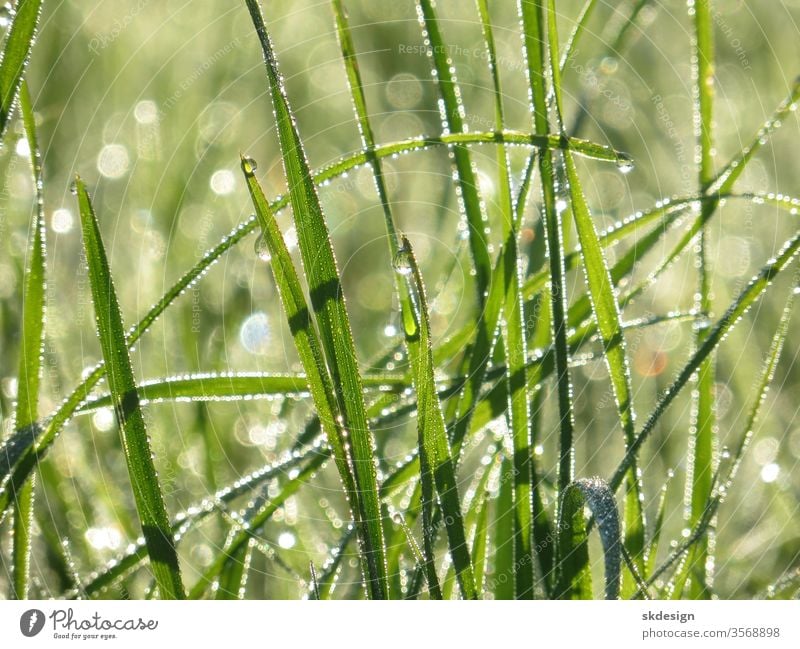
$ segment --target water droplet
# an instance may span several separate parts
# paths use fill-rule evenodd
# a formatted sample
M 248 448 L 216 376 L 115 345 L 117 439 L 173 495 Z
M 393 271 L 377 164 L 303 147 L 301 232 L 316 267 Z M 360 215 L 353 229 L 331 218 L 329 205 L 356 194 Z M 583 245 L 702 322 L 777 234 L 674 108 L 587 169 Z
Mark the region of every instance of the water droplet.
M 634 168 L 634 162 L 632 158 L 626 154 L 620 154 L 616 162 L 617 167 L 621 173 L 626 174 L 630 173 Z
M 266 263 L 271 261 L 271 252 L 267 242 L 266 237 L 262 234 L 260 234 L 255 241 L 254 248 L 256 254 L 259 260 Z
M 410 249 L 406 247 L 399 249 L 393 260 L 393 268 L 398 274 L 406 276 L 412 273 L 412 258 Z
M 248 176 L 253 176 L 258 167 L 258 164 L 252 157 L 248 156 L 243 156 L 241 163 L 244 173 Z
M 69 190 L 72 195 L 77 195 L 78 193 L 77 181 L 73 180 L 69 186 Z

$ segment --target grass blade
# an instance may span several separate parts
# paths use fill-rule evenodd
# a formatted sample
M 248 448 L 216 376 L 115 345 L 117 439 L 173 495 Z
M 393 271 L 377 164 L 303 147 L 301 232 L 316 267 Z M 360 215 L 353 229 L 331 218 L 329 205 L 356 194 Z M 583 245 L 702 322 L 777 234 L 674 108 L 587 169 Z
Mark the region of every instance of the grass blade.
M 651 571 L 647 580 L 648 586 L 657 580 L 704 536 L 719 507 L 724 501 L 739 470 L 741 463 L 755 431 L 755 426 L 775 374 L 789 329 L 797 289 L 795 280 L 795 285 L 788 296 L 764 363 L 760 378 L 757 384 L 741 438 L 728 462 L 724 478 L 716 479 L 717 489 L 710 499 L 703 516 L 693 528 L 688 538 L 677 548 L 673 551 L 657 569 Z M 685 583 L 687 575 L 684 570 L 675 580 Z
M 39 385 L 42 369 L 46 291 L 46 245 L 41 161 L 36 134 L 35 119 L 27 86 L 23 80 L 20 91 L 20 103 L 25 133 L 31 154 L 33 178 L 36 191 L 36 206 L 32 224 L 27 266 L 23 287 L 22 324 L 18 372 L 18 388 L 14 427 L 18 430 L 34 431 L 38 426 Z M 34 512 L 35 473 L 15 494 L 12 543 L 13 573 L 11 596 L 16 599 L 27 599 L 29 594 L 31 550 L 31 528 Z
M 714 451 L 716 432 L 714 393 L 715 374 L 714 357 L 710 356 L 700 365 L 697 375 L 691 431 L 690 452 L 686 481 L 686 504 L 689 516 L 688 521 L 690 528 L 697 524 L 703 515 L 711 494 L 715 460 Z M 695 119 L 699 153 L 699 185 L 702 192 L 713 179 L 713 117 L 714 51 L 711 0 L 690 0 L 689 11 L 694 18 L 694 59 L 696 114 Z M 689 596 L 693 599 L 709 599 L 711 595 L 708 586 L 711 577 L 708 567 L 708 541 L 705 537 L 696 546 L 685 567 L 686 574 L 692 573 L 698 577 L 691 580 Z M 707 230 L 705 226 L 701 230 L 697 255 L 698 287 L 695 310 L 702 313 L 710 313 L 713 307 L 711 296 L 711 276 L 707 260 Z M 705 223 L 717 206 L 717 202 L 705 202 L 702 206 L 701 221 Z M 695 346 L 701 346 L 708 332 L 706 328 L 698 327 L 695 331 Z
M 272 101 L 275 112 L 292 208 L 299 238 L 299 245 L 309 283 L 310 296 L 332 382 L 336 387 L 341 417 L 351 445 L 355 484 L 361 510 L 360 521 L 364 528 L 361 536 L 367 568 L 366 573 L 371 597 L 384 599 L 388 593 L 384 537 L 374 458 L 374 444 L 366 417 L 361 379 L 357 364 L 354 343 L 329 234 L 320 202 L 277 66 L 272 47 L 257 0 L 245 0 L 263 50 Z
M 106 363 L 109 370 L 107 376 L 110 390 L 114 398 L 114 408 L 119 427 L 135 501 L 147 546 L 151 567 L 163 599 L 182 599 L 184 595 L 178 559 L 163 497 L 154 466 L 152 452 L 142 411 L 140 407 L 126 342 L 121 314 L 97 220 L 84 183 L 80 178 L 76 178 L 75 185 L 77 192 L 85 252 L 89 268 L 89 276 L 96 317 L 98 334 Z
M 488 246 L 488 226 L 479 192 L 476 174 L 469 150 L 461 145 L 455 145 L 452 149 L 454 163 L 460 195 L 460 201 L 469 226 L 469 243 L 476 275 L 475 279 L 479 307 L 483 305 L 488 290 L 492 266 Z M 465 115 L 460 92 L 455 75 L 455 71 L 442 35 L 433 0 L 416 0 L 418 19 L 434 65 L 435 81 L 441 97 L 440 110 L 444 133 L 463 133 Z
M 439 503 L 444 520 L 452 561 L 463 597 L 468 600 L 477 598 L 472 562 L 466 538 L 452 455 L 435 383 L 428 307 L 421 275 L 409 241 L 403 237 L 403 253 L 406 266 L 399 267 L 409 279 L 410 291 L 416 303 L 415 323 L 413 329 L 405 329 L 406 339 L 418 339 L 421 351 L 414 364 L 414 382 L 417 396 L 419 451 L 423 489 L 423 513 L 426 543 L 426 553 L 432 553 L 432 543 L 437 530 L 433 527 L 432 504 L 432 494 L 428 494 L 429 501 L 426 508 L 426 491 L 432 491 L 431 486 L 426 487 L 426 475 L 430 476 L 438 494 Z M 433 558 L 426 556 L 426 563 Z
M 622 429 L 627 447 L 631 445 L 635 437 L 635 417 L 630 372 L 618 304 L 613 289 L 614 283 L 604 256 L 589 208 L 583 193 L 582 186 L 574 160 L 569 151 L 565 151 L 563 155 L 568 183 L 571 206 L 580 244 L 580 248 L 592 311 L 603 346 L 604 356 L 609 373 Z M 625 547 L 641 573 L 644 569 L 645 527 L 642 487 L 638 469 L 634 460 L 626 477 L 625 524 Z M 551 72 L 553 81 L 556 112 L 560 128 L 563 132 L 561 88 L 560 72 L 555 57 L 559 49 L 558 41 L 555 4 L 554 0 L 548 0 L 548 19 L 551 56 Z M 632 584 L 626 591 L 633 590 Z
M 527 355 L 527 342 L 525 338 L 523 304 L 521 292 L 521 273 L 518 244 L 519 218 L 523 211 L 514 209 L 508 156 L 505 147 L 501 145 L 497 147 L 497 170 L 500 189 L 499 209 L 505 243 L 502 253 L 502 284 L 505 288 L 504 311 L 502 330 L 507 369 L 509 404 L 508 414 L 514 450 L 513 458 L 515 475 L 514 488 L 514 550 L 516 569 L 514 577 L 516 599 L 532 599 L 534 578 L 533 561 L 522 559 L 532 557 L 533 502 L 532 495 L 530 406 L 527 388 L 528 380 L 526 367 Z M 504 113 L 493 31 L 487 1 L 478 0 L 478 7 L 493 85 L 493 94 L 495 110 L 495 127 L 501 131 L 504 126 Z M 524 198 L 517 203 L 524 205 Z
M 362 535 L 367 534 L 362 522 L 363 513 L 353 469 L 353 460 L 348 450 L 341 423 L 339 406 L 331 378 L 326 367 L 321 343 L 303 292 L 300 280 L 274 215 L 260 185 L 255 177 L 251 160 L 242 158 L 242 168 L 255 210 L 262 229 L 261 239 L 268 248 L 271 267 L 298 354 L 308 377 L 308 383 L 321 425 L 330 445 L 351 509 Z M 365 565 L 365 576 L 370 576 L 369 566 Z M 369 544 L 369 538 L 362 538 L 362 543 Z
M 563 493 L 559 517 L 558 549 L 560 573 L 557 595 L 560 599 L 592 599 L 593 595 L 588 551 L 587 534 L 583 511 L 585 506 L 589 507 L 596 521 L 604 553 L 605 573 L 605 599 L 614 600 L 619 597 L 621 570 L 621 539 L 619 518 L 613 493 L 606 482 L 599 478 L 577 480 Z
M 493 528 L 494 534 L 494 565 L 491 583 L 495 600 L 513 600 L 515 595 L 514 582 L 514 546 L 513 542 L 514 526 L 514 512 L 513 489 L 514 481 L 512 460 L 504 458 L 501 464 L 499 491 L 495 500 Z
M 249 400 L 256 397 L 283 396 L 301 396 L 309 393 L 309 377 L 304 374 L 238 373 L 218 373 L 209 372 L 148 380 L 139 382 L 137 389 L 142 404 L 169 401 L 187 402 L 208 401 L 228 401 L 240 399 Z M 365 387 L 390 392 L 402 392 L 409 384 L 409 379 L 403 375 L 386 373 L 378 375 L 363 375 L 363 383 Z M 77 414 L 85 414 L 112 404 L 111 395 L 102 395 L 86 401 L 77 411 Z
M 12 110 L 15 103 L 34 41 L 39 18 L 41 11 L 42 0 L 19 0 L 16 4 L 14 16 L 10 26 L 0 62 L 0 140 L 4 135 L 9 123 Z
M 569 368 L 569 352 L 567 340 L 566 313 L 567 309 L 563 247 L 562 221 L 556 207 L 557 181 L 551 152 L 547 151 L 538 156 L 542 188 L 544 229 L 547 242 L 551 304 L 552 336 L 555 345 L 556 377 L 558 395 L 560 436 L 558 491 L 562 494 L 573 480 L 574 466 L 574 416 L 572 404 L 572 389 Z M 549 131 L 547 92 L 545 81 L 548 37 L 545 27 L 544 7 L 542 0 L 518 0 L 523 29 L 523 43 L 532 103 L 531 109 L 536 133 L 543 134 Z

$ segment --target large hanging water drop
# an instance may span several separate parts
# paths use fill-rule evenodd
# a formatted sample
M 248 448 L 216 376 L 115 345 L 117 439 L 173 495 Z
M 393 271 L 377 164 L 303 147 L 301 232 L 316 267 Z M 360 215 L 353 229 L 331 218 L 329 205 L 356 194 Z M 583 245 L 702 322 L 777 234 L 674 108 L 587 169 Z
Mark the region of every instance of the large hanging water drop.
M 248 156 L 243 156 L 241 162 L 244 173 L 248 176 L 253 176 L 258 168 L 258 164 L 252 157 Z
M 616 162 L 617 167 L 621 173 L 626 174 L 630 173 L 634 168 L 634 163 L 633 159 L 629 156 L 625 154 L 620 154 Z
M 271 261 L 271 252 L 264 234 L 260 234 L 255 241 L 254 248 L 256 254 L 259 260 L 266 263 Z
M 412 271 L 412 262 L 411 249 L 404 247 L 399 249 L 393 260 L 393 267 L 396 272 L 401 275 L 406 276 L 410 275 Z

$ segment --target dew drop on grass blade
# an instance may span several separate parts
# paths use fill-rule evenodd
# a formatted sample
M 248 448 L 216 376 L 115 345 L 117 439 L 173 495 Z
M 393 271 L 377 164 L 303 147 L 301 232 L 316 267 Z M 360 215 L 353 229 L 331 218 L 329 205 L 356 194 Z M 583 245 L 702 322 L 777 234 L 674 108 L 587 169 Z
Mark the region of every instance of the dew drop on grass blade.
M 121 314 L 97 220 L 84 183 L 77 177 L 75 183 L 77 192 L 85 252 L 89 270 L 89 278 L 94 305 L 98 336 L 108 369 L 107 376 L 122 439 L 124 452 L 136 506 L 146 542 L 151 565 L 162 599 L 181 599 L 184 594 L 177 554 L 163 496 L 154 465 L 152 451 L 134 380 Z

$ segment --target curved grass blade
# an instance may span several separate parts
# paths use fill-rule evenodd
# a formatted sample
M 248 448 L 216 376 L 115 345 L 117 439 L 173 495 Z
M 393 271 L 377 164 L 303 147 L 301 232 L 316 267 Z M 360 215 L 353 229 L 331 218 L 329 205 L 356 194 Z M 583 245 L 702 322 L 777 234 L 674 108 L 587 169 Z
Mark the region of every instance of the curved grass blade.
M 436 532 L 433 526 L 433 485 L 438 493 L 438 500 L 444 520 L 452 561 L 463 597 L 468 600 L 477 598 L 472 562 L 467 542 L 450 445 L 436 388 L 431 343 L 431 337 L 428 307 L 421 275 L 409 241 L 403 236 L 403 251 L 408 269 L 406 275 L 410 283 L 410 292 L 416 304 L 414 329 L 404 331 L 407 339 L 419 339 L 420 352 L 413 367 L 415 389 L 417 397 L 419 452 L 423 490 L 423 533 L 426 548 L 426 563 L 432 561 L 432 547 Z
M 569 486 L 562 496 L 559 518 L 558 552 L 559 572 L 558 599 L 593 599 L 586 526 L 583 512 L 584 506 L 588 506 L 596 521 L 604 553 L 605 573 L 605 599 L 614 600 L 619 597 L 621 570 L 621 539 L 619 518 L 612 490 L 606 482 L 599 478 L 577 480 Z
M 786 242 L 777 256 L 773 259 L 755 276 L 749 282 L 710 331 L 707 337 L 660 399 L 618 467 L 609 483 L 614 490 L 619 487 L 626 473 L 632 465 L 642 445 L 652 432 L 660 418 L 682 389 L 705 360 L 717 347 L 733 327 L 765 291 L 774 280 L 795 257 L 800 249 L 800 233 Z
M 42 0 L 19 0 L 16 5 L 14 16 L 10 26 L 0 62 L 0 140 L 4 136 L 10 120 L 10 116 L 23 78 L 23 74 L 31 53 L 41 10 Z
M 355 482 L 361 513 L 359 520 L 364 529 L 360 537 L 363 547 L 370 593 L 373 598 L 383 599 L 388 595 L 384 535 L 374 459 L 374 442 L 368 425 L 363 398 L 363 390 L 349 321 L 332 246 L 320 202 L 277 66 L 272 47 L 257 0 L 245 0 L 262 47 L 277 124 L 291 204 L 299 238 L 299 246 L 309 284 L 310 297 L 332 382 L 336 387 L 340 415 L 349 438 Z
M 289 396 L 300 396 L 310 392 L 308 376 L 301 374 L 241 373 L 216 373 L 210 372 L 147 380 L 138 384 L 137 389 L 141 403 L 156 403 L 169 400 L 181 402 L 250 400 L 256 397 Z M 409 381 L 405 376 L 391 373 L 381 374 L 364 374 L 363 381 L 365 388 L 379 389 L 383 392 L 401 392 L 409 385 Z M 85 414 L 112 404 L 111 395 L 102 395 L 86 401 L 75 414 Z
M 452 148 L 453 159 L 460 194 L 459 198 L 469 226 L 469 243 L 476 274 L 475 278 L 479 309 L 482 310 L 489 286 L 492 266 L 488 246 L 488 226 L 479 192 L 476 173 L 469 150 L 460 144 Z M 435 82 L 441 98 L 440 115 L 445 133 L 463 133 L 465 115 L 459 87 L 455 75 L 455 70 L 442 35 L 433 0 L 416 0 L 417 15 L 435 70 Z
M 31 155 L 33 178 L 36 191 L 36 205 L 32 224 L 27 266 L 23 286 L 22 323 L 18 372 L 18 388 L 14 427 L 18 430 L 35 430 L 38 425 L 39 384 L 42 370 L 46 292 L 46 243 L 44 213 L 42 168 L 36 133 L 35 120 L 31 101 L 27 86 L 23 80 L 20 90 L 20 105 L 25 133 Z M 31 550 L 31 528 L 34 512 L 35 473 L 15 494 L 13 517 L 12 555 L 13 575 L 11 583 L 11 596 L 16 599 L 27 599 L 29 594 Z
M 114 399 L 114 407 L 122 438 L 124 452 L 137 509 L 147 546 L 151 566 L 162 598 L 169 599 L 183 598 L 184 594 L 178 559 L 163 497 L 153 462 L 153 457 L 143 415 L 140 407 L 126 342 L 120 309 L 111 277 L 109 266 L 95 214 L 83 181 L 77 176 L 75 183 L 78 198 L 85 252 L 89 268 L 89 277 L 95 309 L 98 335 L 109 371 L 107 375 L 109 386 Z
M 603 346 L 604 356 L 609 373 L 626 446 L 630 447 L 635 437 L 635 418 L 629 366 L 621 323 L 621 316 L 613 288 L 614 283 L 604 256 L 589 208 L 583 193 L 582 186 L 573 157 L 567 150 L 563 154 L 572 211 L 580 243 L 580 248 L 592 311 Z M 626 480 L 626 494 L 624 515 L 625 527 L 625 547 L 641 574 L 644 569 L 645 527 L 642 487 L 638 469 L 634 458 Z M 559 49 L 556 19 L 555 0 L 548 0 L 548 20 L 551 57 L 551 72 L 553 83 L 557 120 L 563 133 L 560 69 L 556 66 L 555 56 Z

